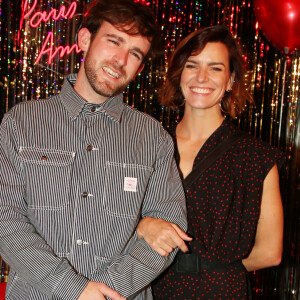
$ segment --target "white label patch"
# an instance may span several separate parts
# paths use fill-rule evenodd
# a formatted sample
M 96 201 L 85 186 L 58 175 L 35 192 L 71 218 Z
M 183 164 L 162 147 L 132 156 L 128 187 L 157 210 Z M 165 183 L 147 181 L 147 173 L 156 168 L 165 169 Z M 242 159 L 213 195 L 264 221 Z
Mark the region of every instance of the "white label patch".
M 125 177 L 124 180 L 124 191 L 136 192 L 137 184 L 137 178 L 127 177 Z

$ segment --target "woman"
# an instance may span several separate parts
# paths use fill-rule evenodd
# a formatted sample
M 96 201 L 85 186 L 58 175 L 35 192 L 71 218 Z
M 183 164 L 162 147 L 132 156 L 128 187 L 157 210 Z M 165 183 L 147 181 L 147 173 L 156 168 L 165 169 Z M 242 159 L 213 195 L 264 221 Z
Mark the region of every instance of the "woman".
M 283 231 L 283 213 L 279 185 L 278 164 L 282 159 L 281 153 L 267 144 L 249 135 L 244 133 L 206 168 L 186 190 L 188 221 L 188 234 L 194 239 L 188 243 L 189 255 L 179 253 L 171 267 L 157 279 L 153 285 L 153 294 L 156 299 L 251 299 L 251 293 L 247 272 L 277 265 L 281 262 Z M 222 26 L 212 26 L 192 33 L 181 42 L 175 50 L 170 62 L 165 86 L 162 95 L 163 104 L 178 108 L 184 105 L 184 114 L 174 133 L 176 144 L 176 157 L 182 179 L 188 179 L 197 162 L 207 159 L 208 155 L 221 143 L 225 143 L 240 131 L 224 116 L 236 117 L 241 111 L 249 98 L 244 82 L 243 61 L 237 45 L 229 30 Z M 172 224 L 159 220 L 145 218 L 140 222 L 137 232 L 139 238 L 143 237 L 160 255 L 167 255 L 176 247 L 184 248 L 184 240 L 188 241 L 187 236 Z

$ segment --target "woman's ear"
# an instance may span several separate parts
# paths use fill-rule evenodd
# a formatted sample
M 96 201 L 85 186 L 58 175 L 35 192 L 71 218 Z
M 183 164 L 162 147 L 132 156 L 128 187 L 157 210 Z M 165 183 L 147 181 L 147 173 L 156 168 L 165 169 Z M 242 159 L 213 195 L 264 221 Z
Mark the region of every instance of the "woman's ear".
M 236 74 L 232 73 L 228 82 L 227 86 L 226 91 L 231 91 L 234 83 L 235 75 Z
M 83 52 L 86 53 L 89 47 L 91 38 L 91 34 L 89 30 L 86 28 L 84 27 L 80 29 L 78 33 L 78 45 Z

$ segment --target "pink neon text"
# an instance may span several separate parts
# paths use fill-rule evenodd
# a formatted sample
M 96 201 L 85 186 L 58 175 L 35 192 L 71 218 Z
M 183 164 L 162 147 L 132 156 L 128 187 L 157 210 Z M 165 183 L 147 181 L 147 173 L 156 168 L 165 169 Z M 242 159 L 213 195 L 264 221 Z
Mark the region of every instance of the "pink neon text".
M 74 0 L 74 2 L 72 2 L 69 8 L 65 14 L 66 7 L 64 6 L 66 5 L 62 5 L 59 11 L 59 13 L 56 9 L 52 9 L 48 14 L 46 11 L 40 12 L 39 11 L 33 14 L 33 15 L 30 19 L 30 26 L 34 27 L 34 28 L 39 26 L 42 22 L 48 22 L 51 17 L 55 20 L 59 20 L 61 18 L 69 18 L 69 19 L 73 18 L 77 8 L 77 4 Z M 24 12 L 27 10 L 28 2 L 28 0 L 25 0 L 24 6 L 23 9 L 24 14 L 24 18 L 26 18 L 31 15 L 34 11 L 36 7 L 37 3 L 37 0 L 34 0 L 34 3 L 27 13 Z
M 30 0 L 25 0 L 22 10 L 22 16 L 20 24 L 20 31 L 22 28 L 24 19 L 30 17 L 29 21 L 29 25 L 34 28 L 38 27 L 42 22 L 48 22 L 51 18 L 56 21 L 62 18 L 68 18 L 70 19 L 74 17 L 77 7 L 76 1 L 72 2 L 67 11 L 65 5 L 62 5 L 59 10 L 53 8 L 49 13 L 46 11 L 38 11 L 34 13 L 37 5 L 37 0 L 34 0 L 33 5 L 29 8 L 28 1 Z M 44 42 L 41 50 L 35 62 L 36 65 L 41 59 L 43 55 L 48 54 L 48 64 L 51 64 L 55 56 L 59 54 L 62 58 L 65 54 L 69 55 L 74 49 L 78 53 L 82 51 L 77 44 L 74 44 L 70 47 L 69 45 L 65 46 L 58 46 L 54 51 L 54 37 L 53 32 L 49 31 L 47 36 Z

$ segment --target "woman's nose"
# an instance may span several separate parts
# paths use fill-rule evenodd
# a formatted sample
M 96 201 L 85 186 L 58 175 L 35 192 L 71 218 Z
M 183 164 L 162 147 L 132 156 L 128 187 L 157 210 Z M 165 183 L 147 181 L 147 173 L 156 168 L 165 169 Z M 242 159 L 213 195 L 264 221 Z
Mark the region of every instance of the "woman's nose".
M 203 82 L 207 80 L 208 76 L 206 68 L 199 68 L 199 69 L 197 73 L 197 79 L 199 82 Z

